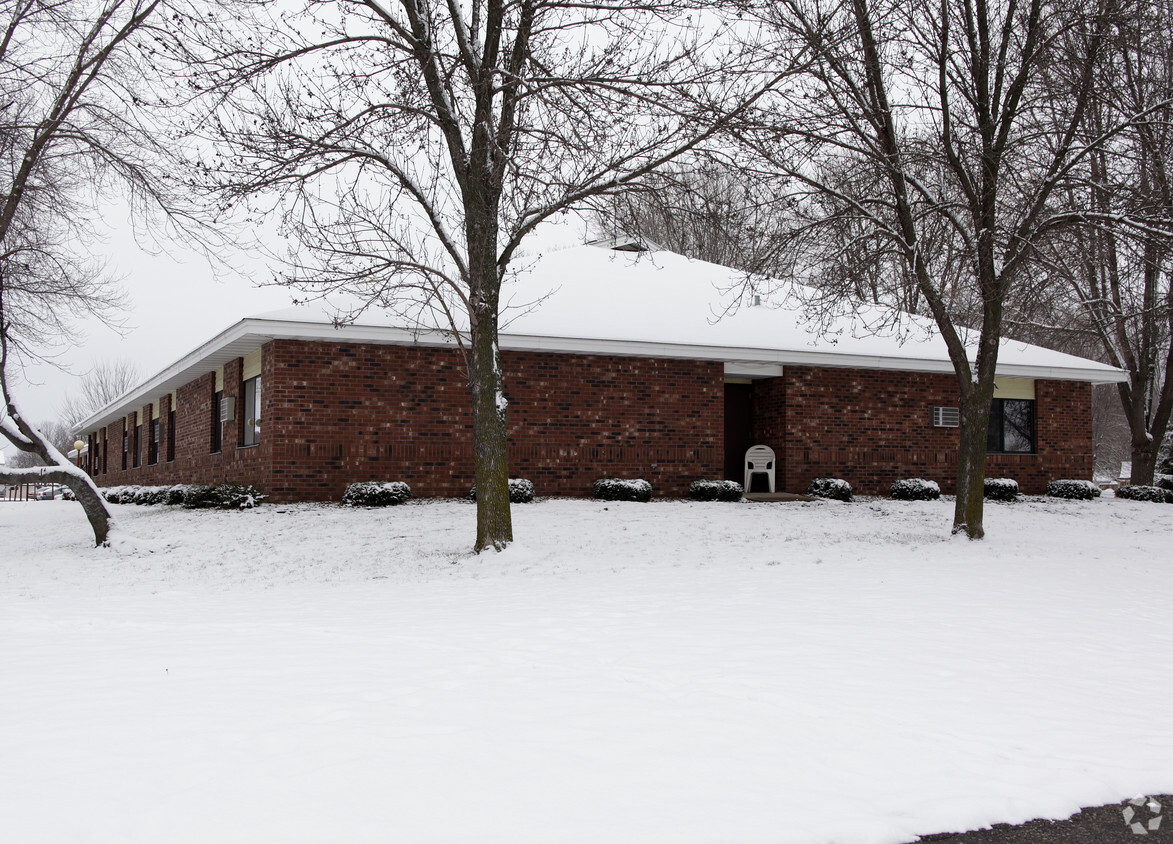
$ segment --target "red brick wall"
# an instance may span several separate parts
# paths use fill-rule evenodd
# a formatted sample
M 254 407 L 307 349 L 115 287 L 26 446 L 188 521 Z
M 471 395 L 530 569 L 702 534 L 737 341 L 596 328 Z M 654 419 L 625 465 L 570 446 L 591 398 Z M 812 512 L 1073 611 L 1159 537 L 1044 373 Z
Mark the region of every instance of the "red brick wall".
M 1035 381 L 1036 398 L 1036 455 L 990 455 L 987 460 L 987 477 L 1009 477 L 1018 481 L 1023 492 L 1030 494 L 1043 494 L 1050 480 L 1069 478 L 1091 480 L 1093 475 L 1092 389 L 1090 384 L 1078 382 Z
M 373 479 L 407 481 L 417 496 L 466 495 L 473 483 L 471 411 L 461 356 L 452 350 L 388 346 L 278 341 L 270 345 L 274 373 L 264 399 L 272 402 L 269 431 L 276 446 L 270 491 L 275 499 L 338 500 L 348 482 Z M 503 356 L 509 412 L 511 476 L 532 479 L 540 494 L 588 495 L 593 481 L 604 475 L 647 478 L 661 495 L 683 495 L 694 478 L 716 476 L 721 466 L 722 364 L 616 357 L 507 352 Z
M 846 478 L 860 494 L 885 493 L 893 480 L 919 476 L 939 482 L 943 492 L 954 493 L 959 429 L 932 427 L 933 406 L 958 406 L 956 382 L 953 376 L 913 373 L 794 366 L 785 368 L 782 378 L 788 407 L 783 490 L 801 493 L 812 478 L 826 476 Z M 1025 494 L 1041 494 L 1048 480 L 1064 477 L 1090 478 L 1092 473 L 1091 394 L 1089 384 L 1074 382 L 1036 381 L 1037 455 L 990 455 L 987 462 L 987 477 L 1014 477 Z
M 211 453 L 214 374 L 210 372 L 176 391 L 176 460 L 166 461 L 168 397 L 160 396 L 161 429 L 158 464 L 146 465 L 147 429 L 143 436 L 143 466 L 121 470 L 122 425 L 135 423 L 136 413 L 107 426 L 100 485 L 235 482 L 252 483 L 270 492 L 271 500 L 339 500 L 347 482 L 370 479 L 407 481 L 417 496 L 465 495 L 473 483 L 469 399 L 461 358 L 455 350 L 274 340 L 262 352 L 262 417 L 260 445 L 242 449 L 241 359 L 225 364 L 225 395 L 237 398 L 236 417 L 225 429 L 222 451 Z M 660 495 L 683 496 L 690 480 L 723 475 L 723 368 L 721 363 L 608 356 L 507 352 L 503 356 L 510 411 L 510 475 L 532 479 L 541 495 L 589 495 L 591 483 L 600 476 L 645 477 Z M 948 375 L 787 366 L 782 377 L 754 381 L 755 441 L 773 446 L 778 458 L 777 488 L 800 493 L 814 476 L 846 477 L 860 493 L 883 493 L 896 478 L 919 476 L 937 480 L 946 493 L 954 489 L 958 430 L 931 427 L 932 406 L 957 404 L 955 381 Z M 1091 478 L 1092 460 L 1089 384 L 1037 381 L 1037 455 L 990 456 L 987 475 L 1014 477 L 1028 494 L 1042 492 L 1047 481 L 1058 477 Z
M 785 485 L 785 469 L 787 462 L 787 432 L 786 379 L 780 377 L 756 380 L 753 383 L 753 406 L 754 410 L 753 429 L 754 444 L 768 445 L 775 452 L 775 491 L 783 491 L 787 489 Z M 744 477 L 733 479 L 744 483 Z
M 167 461 L 167 426 L 169 422 L 170 398 L 169 393 L 159 397 L 161 424 L 157 464 L 148 464 L 149 424 L 150 406 L 145 406 L 139 415 L 144 421 L 141 448 L 141 466 L 133 467 L 134 437 L 132 433 L 126 472 L 121 469 L 122 420 L 108 427 L 109 457 L 105 470 L 95 478 L 101 486 L 128 485 L 165 485 L 175 483 L 214 483 L 227 481 L 253 484 L 266 489 L 271 481 L 270 446 L 262 435 L 261 445 L 247 448 L 239 448 L 243 422 L 240 403 L 242 361 L 238 358 L 225 365 L 224 388 L 225 396 L 237 396 L 236 418 L 226 425 L 221 452 L 212 453 L 212 410 L 215 388 L 215 373 L 210 372 L 178 389 L 176 397 L 175 461 Z M 262 364 L 262 400 L 266 402 L 264 368 Z M 268 356 L 269 345 L 262 354 L 263 361 Z

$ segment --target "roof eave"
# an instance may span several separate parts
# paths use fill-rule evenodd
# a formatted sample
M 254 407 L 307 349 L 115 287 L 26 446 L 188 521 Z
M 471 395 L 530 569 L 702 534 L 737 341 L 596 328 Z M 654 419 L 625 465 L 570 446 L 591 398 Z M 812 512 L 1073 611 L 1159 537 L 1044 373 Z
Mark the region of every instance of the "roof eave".
M 130 412 L 275 339 L 358 342 L 437 347 L 457 347 L 450 331 L 405 329 L 400 327 L 360 325 L 336 326 L 326 323 L 256 318 L 244 318 L 79 423 L 77 431 L 88 431 L 108 425 Z M 852 354 L 808 349 L 774 349 L 501 333 L 500 342 L 502 350 L 652 357 L 733 362 L 757 365 L 813 366 L 935 373 L 953 373 L 950 361 L 926 358 Z M 1067 367 L 1009 364 L 997 367 L 1002 376 L 1078 381 L 1097 384 L 1127 382 L 1127 373 L 1114 368 Z

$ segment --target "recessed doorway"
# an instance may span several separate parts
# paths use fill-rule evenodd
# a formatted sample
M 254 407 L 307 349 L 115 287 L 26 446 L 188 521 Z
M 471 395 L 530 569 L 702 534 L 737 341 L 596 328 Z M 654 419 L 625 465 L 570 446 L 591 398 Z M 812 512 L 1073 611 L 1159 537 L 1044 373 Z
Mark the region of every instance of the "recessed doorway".
M 725 479 L 744 482 L 744 459 L 746 451 L 753 445 L 753 386 L 749 381 L 741 382 L 727 381 L 724 385 L 724 421 Z

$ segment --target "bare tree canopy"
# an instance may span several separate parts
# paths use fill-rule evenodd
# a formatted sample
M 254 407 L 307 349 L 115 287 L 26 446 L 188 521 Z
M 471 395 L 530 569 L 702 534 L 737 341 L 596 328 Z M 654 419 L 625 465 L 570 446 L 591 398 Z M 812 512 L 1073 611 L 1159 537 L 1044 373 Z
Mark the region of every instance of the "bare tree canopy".
M 78 390 L 66 397 L 59 410 L 62 421 L 72 429 L 85 419 L 126 393 L 140 382 L 140 370 L 134 362 L 126 359 L 98 361 L 91 370 L 82 377 Z
M 73 432 L 69 426 L 58 421 L 43 421 L 36 429 L 62 453 L 66 454 L 73 448 L 74 438 Z M 13 458 L 10 464 L 10 468 L 18 469 L 38 467 L 48 465 L 39 454 L 34 452 L 18 451 Z
M 975 538 L 983 537 L 983 489 L 987 428 L 1006 307 L 1010 292 L 1031 284 L 1038 262 L 1038 244 L 1050 233 L 1079 223 L 1056 195 L 1067 173 L 1103 140 L 1083 135 L 1094 76 L 1118 10 L 1113 0 L 1077 4 L 1062 0 L 1029 0 L 1025 3 L 943 1 L 937 4 L 912 4 L 895 0 L 782 0 L 756 8 L 768 40 L 762 46 L 787 56 L 808 52 L 816 65 L 810 73 L 796 78 L 739 133 L 744 143 L 792 186 L 797 220 L 792 246 L 821 291 L 833 301 L 864 298 L 932 316 L 946 345 L 958 381 L 962 419 L 954 530 Z M 1045 82 L 1047 66 L 1064 61 L 1071 81 L 1060 102 Z
M 607 199 L 596 212 L 596 226 L 609 234 L 638 236 L 656 246 L 696 259 L 766 276 L 788 276 L 794 271 L 786 234 L 789 224 L 786 207 L 771 179 L 765 174 L 751 172 L 717 154 L 705 160 L 678 163 L 662 171 L 655 183 L 633 187 Z
M 1096 148 L 1069 171 L 1061 194 L 1072 214 L 1081 214 L 1087 223 L 1077 231 L 1061 231 L 1044 245 L 1048 271 L 1057 284 L 1054 298 L 1024 304 L 1023 324 L 1037 330 L 1036 311 L 1042 307 L 1042 320 L 1081 329 L 1092 339 L 1098 356 L 1128 372 L 1129 381 L 1118 385 L 1119 400 L 1130 428 L 1133 483 L 1152 484 L 1157 455 L 1173 410 L 1173 344 L 1173 188 L 1170 171 L 1173 160 L 1173 5 L 1166 0 L 1142 0 L 1124 5 L 1106 43 L 1104 60 L 1098 67 L 1080 140 Z M 1071 88 L 1070 69 L 1060 62 L 1051 71 L 1051 85 L 1060 93 Z
M 0 431 L 19 451 L 32 454 L 52 468 L 37 473 L 39 478 L 70 486 L 84 507 L 98 544 L 105 542 L 110 526 L 109 514 L 95 485 L 84 472 L 69 463 L 62 450 L 21 415 L 10 388 L 10 377 L 23 360 L 42 357 L 72 338 L 79 320 L 116 318 L 122 306 L 121 294 L 87 250 L 91 212 L 99 197 L 112 190 L 124 191 L 140 214 L 167 204 L 146 162 L 165 147 L 153 128 L 137 122 L 133 86 L 139 79 L 137 46 L 160 9 L 162 0 L 5 0 L 0 3 L 0 337 L 0 384 L 4 402 Z M 5 470 L 0 478 L 15 483 L 27 478 L 20 470 Z
M 212 50 L 175 59 L 196 69 L 191 85 L 208 87 L 217 108 L 198 125 L 207 129 L 205 153 L 193 168 L 224 203 L 260 213 L 277 206 L 291 249 L 283 281 L 315 292 L 343 291 L 423 325 L 443 325 L 456 334 L 465 358 L 472 401 L 478 520 L 475 548 L 502 547 L 512 540 L 507 477 L 506 405 L 498 341 L 500 290 L 523 239 L 545 220 L 589 200 L 641 182 L 713 137 L 722 116 L 747 106 L 767 80 L 748 55 L 724 43 L 718 5 L 679 1 L 578 3 L 555 0 L 432 0 L 305 2 L 299 10 L 242 0 L 198 20 L 184 21 L 178 43 L 212 45 Z

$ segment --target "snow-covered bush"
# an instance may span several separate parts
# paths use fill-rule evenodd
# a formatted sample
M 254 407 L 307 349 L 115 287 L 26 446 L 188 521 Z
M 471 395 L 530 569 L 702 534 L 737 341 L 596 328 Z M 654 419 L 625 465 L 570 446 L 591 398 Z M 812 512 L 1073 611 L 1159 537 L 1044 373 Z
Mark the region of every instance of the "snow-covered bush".
M 117 504 L 134 504 L 145 505 L 168 504 L 183 504 L 183 495 L 186 485 L 178 484 L 169 486 L 128 485 L 102 488 L 100 492 L 107 502 Z
M 652 487 L 649 482 L 643 479 L 628 480 L 612 478 L 598 479 L 593 483 L 593 494 L 595 498 L 607 501 L 630 501 L 647 502 L 651 500 Z
M 535 487 L 530 480 L 522 478 L 510 478 L 508 481 L 510 501 L 516 504 L 533 502 L 536 495 Z M 469 500 L 476 500 L 476 489 L 474 485 L 470 491 L 469 496 Z
M 1160 475 L 1156 477 L 1155 485 L 1165 490 L 1173 492 L 1173 476 L 1167 475 Z
M 1076 500 L 1090 500 L 1100 497 L 1101 491 L 1097 485 L 1087 480 L 1062 479 L 1049 482 L 1047 486 L 1047 495 L 1051 497 Z
M 690 498 L 699 501 L 718 501 L 733 502 L 740 501 L 743 496 L 743 489 L 741 484 L 730 480 L 718 480 L 700 479 L 690 483 L 689 490 Z
M 809 495 L 821 498 L 827 498 L 847 502 L 852 501 L 852 488 L 848 481 L 836 478 L 813 478 L 805 491 Z
M 407 483 L 399 481 L 385 482 L 369 481 L 350 484 L 346 489 L 342 500 L 344 505 L 351 506 L 378 507 L 396 505 L 402 503 L 411 497 L 411 490 Z
M 222 483 L 213 485 L 193 485 L 187 488 L 184 495 L 183 506 L 188 509 L 251 509 L 268 497 L 253 486 L 233 483 Z
M 68 487 L 63 486 L 61 489 L 61 496 L 62 500 L 71 501 L 76 500 L 76 497 L 72 490 Z
M 139 486 L 134 497 L 134 503 L 137 505 L 154 505 L 164 503 L 167 493 L 168 487 L 154 486 Z
M 139 485 L 125 485 L 106 488 L 104 495 L 109 503 L 121 504 L 130 504 L 134 502 L 139 489 Z
M 1173 503 L 1173 494 L 1161 487 L 1148 485 L 1126 485 L 1116 490 L 1116 497 L 1129 500 L 1165 503 Z
M 891 498 L 901 500 L 935 500 L 940 498 L 940 489 L 937 482 L 920 478 L 901 479 L 892 483 L 889 492 Z
M 1015 501 L 1019 494 L 1019 486 L 1016 480 L 1007 478 L 986 478 L 984 482 L 984 497 L 996 501 Z

